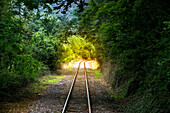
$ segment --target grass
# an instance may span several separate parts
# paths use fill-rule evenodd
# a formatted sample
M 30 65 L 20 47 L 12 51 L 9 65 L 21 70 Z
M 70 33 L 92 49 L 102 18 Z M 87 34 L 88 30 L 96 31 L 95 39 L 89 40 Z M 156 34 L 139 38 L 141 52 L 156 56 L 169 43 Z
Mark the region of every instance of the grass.
M 59 81 L 65 77 L 62 76 L 45 76 L 41 78 L 43 79 L 39 82 L 42 82 L 42 84 L 53 84 Z
M 32 86 L 32 88 L 31 88 L 34 93 L 38 93 L 42 91 L 42 90 L 46 90 L 49 86 L 56 83 L 57 82 L 62 81 L 60 80 L 64 78 L 64 76 L 55 76 L 49 75 L 51 76 L 44 76 L 40 78 L 38 82 L 34 82 Z
M 94 70 L 95 75 L 97 78 L 101 78 L 102 77 L 102 73 L 101 75 L 100 70 Z

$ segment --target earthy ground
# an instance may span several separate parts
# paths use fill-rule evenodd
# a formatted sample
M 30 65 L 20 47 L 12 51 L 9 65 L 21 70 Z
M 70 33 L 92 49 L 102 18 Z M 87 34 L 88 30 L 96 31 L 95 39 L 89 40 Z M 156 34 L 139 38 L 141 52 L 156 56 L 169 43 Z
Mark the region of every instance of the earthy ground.
M 23 109 L 19 107 L 23 105 L 19 105 L 18 108 L 17 110 L 12 110 L 12 112 L 21 113 L 29 112 L 30 113 L 61 113 L 62 110 L 70 87 L 76 71 L 75 67 L 71 69 L 65 69 L 61 70 L 61 75 L 65 78 L 55 84 L 51 85 L 45 92 L 43 92 L 35 102 L 32 101 L 28 102 L 27 106 Z M 111 90 L 109 86 L 106 84 L 102 78 L 97 78 L 94 73 L 91 69 L 88 69 L 87 72 L 89 88 L 91 100 L 92 109 L 92 113 L 117 113 L 116 101 L 108 95 L 107 91 Z M 71 112 L 78 113 L 88 113 L 88 109 L 87 102 L 85 86 L 84 75 L 84 70 L 85 69 L 81 68 L 77 77 L 74 89 L 69 102 L 66 113 L 73 113 Z

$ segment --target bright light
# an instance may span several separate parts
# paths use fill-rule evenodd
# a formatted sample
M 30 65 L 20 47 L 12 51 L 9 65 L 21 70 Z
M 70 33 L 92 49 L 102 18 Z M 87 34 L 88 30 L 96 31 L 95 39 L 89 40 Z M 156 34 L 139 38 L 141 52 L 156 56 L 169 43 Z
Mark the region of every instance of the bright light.
M 72 67 L 73 68 L 78 68 L 79 63 L 83 60 L 81 60 L 76 62 L 75 62 Z M 84 63 L 82 62 L 80 66 L 80 70 L 82 68 L 84 68 Z
M 80 69 L 83 69 L 84 67 L 84 61 L 82 60 L 78 60 L 80 61 L 75 61 L 77 62 L 73 61 L 69 62 L 69 63 L 63 65 L 64 70 L 65 69 L 70 68 L 78 68 L 79 63 L 82 61 L 81 66 L 80 64 Z M 97 69 L 99 67 L 99 63 L 98 62 L 94 60 L 89 60 L 91 61 L 86 61 L 85 65 L 86 63 L 86 68 L 89 69 Z
M 86 68 L 91 69 L 97 69 L 99 67 L 99 63 L 97 61 L 93 60 L 89 61 L 87 61 L 86 64 Z
M 71 61 L 63 65 L 64 70 L 65 69 L 72 68 L 78 68 L 79 63 L 83 60 L 80 60 L 78 61 L 74 62 L 76 61 Z M 80 68 L 84 68 L 84 64 L 82 63 L 81 62 Z
M 63 65 L 64 70 L 65 69 L 70 68 L 72 68 L 73 64 L 73 61 L 72 61 L 70 62 L 69 62 Z

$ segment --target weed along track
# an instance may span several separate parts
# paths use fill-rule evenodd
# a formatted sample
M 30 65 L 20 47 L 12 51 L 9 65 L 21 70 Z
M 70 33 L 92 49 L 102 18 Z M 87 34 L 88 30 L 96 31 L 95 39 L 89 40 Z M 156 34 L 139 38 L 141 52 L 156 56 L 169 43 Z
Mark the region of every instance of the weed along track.
M 90 96 L 88 82 L 87 78 L 86 69 L 86 62 L 82 61 L 81 61 L 78 66 L 77 70 L 72 83 L 67 96 L 62 112 L 62 113 L 73 112 L 78 112 L 91 113 L 91 111 Z M 84 69 L 80 70 L 80 67 L 83 63 L 84 65 Z

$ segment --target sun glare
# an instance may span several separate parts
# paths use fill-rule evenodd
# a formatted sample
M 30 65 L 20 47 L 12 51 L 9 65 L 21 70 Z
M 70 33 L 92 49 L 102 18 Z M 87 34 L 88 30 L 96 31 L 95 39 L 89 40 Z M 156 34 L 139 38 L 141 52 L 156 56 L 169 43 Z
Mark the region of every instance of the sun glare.
M 89 61 L 87 61 L 86 64 L 86 68 L 91 69 L 97 69 L 99 67 L 99 63 L 97 61 L 93 60 Z
M 84 61 L 86 65 L 87 70 L 88 69 L 97 69 L 99 67 L 99 63 L 97 61 L 93 60 L 86 61 L 82 60 L 78 60 L 80 61 L 72 61 L 65 64 L 63 66 L 64 69 L 73 68 L 78 68 L 79 63 L 82 61 L 81 66 L 80 64 L 80 69 L 84 68 Z

